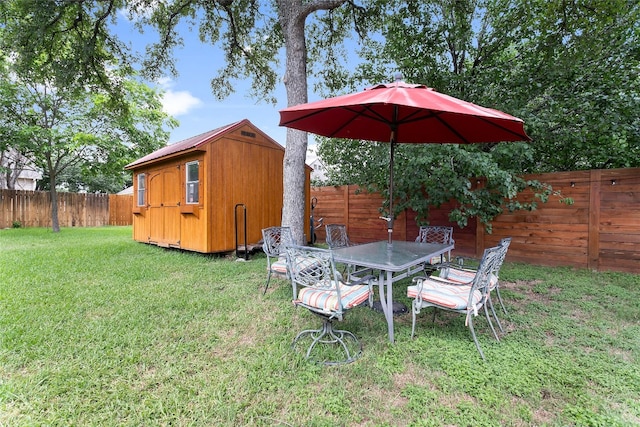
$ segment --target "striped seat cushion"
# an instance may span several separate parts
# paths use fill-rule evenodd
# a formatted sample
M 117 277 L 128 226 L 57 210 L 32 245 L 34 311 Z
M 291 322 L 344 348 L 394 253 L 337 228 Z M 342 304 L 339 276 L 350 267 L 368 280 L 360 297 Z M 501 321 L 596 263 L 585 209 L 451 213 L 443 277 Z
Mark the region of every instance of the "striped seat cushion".
M 450 281 L 460 283 L 469 283 L 474 279 L 475 275 L 475 271 L 469 270 L 464 270 L 453 268 L 447 268 L 440 271 L 440 277 L 444 278 Z
M 302 271 L 313 267 L 319 264 L 319 261 L 314 259 L 310 258 L 299 257 L 296 261 L 296 266 Z M 281 257 L 275 262 L 271 264 L 271 270 L 278 273 L 283 274 L 287 274 L 287 265 L 286 258 Z
M 440 263 L 448 261 L 448 257 L 447 254 L 443 254 L 445 255 L 439 255 L 431 258 L 429 262 L 431 264 L 440 264 Z
M 436 280 L 427 278 L 423 282 L 422 290 L 419 292 L 419 286 L 415 285 L 409 286 L 407 290 L 407 296 L 410 298 L 417 298 L 419 293 L 424 301 L 454 310 L 463 310 L 467 308 L 471 287 L 467 285 L 463 285 L 454 283 L 448 283 L 442 280 Z M 482 294 L 478 291 L 474 291 L 473 298 L 474 305 L 477 305 L 482 299 Z
M 441 277 L 449 281 L 457 283 L 469 283 L 474 279 L 475 275 L 475 271 L 469 270 L 465 270 L 453 268 L 449 268 L 441 271 L 440 276 Z M 490 280 L 490 289 L 494 289 L 498 282 L 498 277 L 491 273 Z
M 348 286 L 340 282 L 339 284 L 342 303 L 342 307 L 340 307 L 336 290 L 318 287 L 305 287 L 299 291 L 298 298 L 294 303 L 300 303 L 310 307 L 316 308 L 324 312 L 328 313 L 350 309 L 363 303 L 369 299 L 369 289 L 368 285 L 360 285 Z
M 282 274 L 286 274 L 287 272 L 287 266 L 286 259 L 284 258 L 279 258 L 278 260 L 271 264 L 271 270 L 274 272 Z

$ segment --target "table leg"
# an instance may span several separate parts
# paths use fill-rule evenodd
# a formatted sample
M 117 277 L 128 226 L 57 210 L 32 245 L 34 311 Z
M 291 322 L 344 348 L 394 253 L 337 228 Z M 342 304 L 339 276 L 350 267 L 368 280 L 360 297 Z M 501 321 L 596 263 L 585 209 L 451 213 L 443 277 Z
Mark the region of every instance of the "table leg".
M 386 279 L 384 276 L 385 272 L 380 270 L 379 282 L 378 280 L 380 291 L 380 300 L 382 308 L 388 327 L 388 335 L 390 343 L 394 344 L 394 335 L 393 312 L 393 297 L 392 293 L 393 273 L 389 271 L 386 272 Z M 386 285 L 386 296 L 385 293 L 385 283 Z
M 379 272 L 379 277 L 378 281 L 380 298 L 380 302 L 382 310 L 385 315 L 385 319 L 386 319 L 387 307 L 387 303 L 384 290 L 384 283 L 385 279 L 383 270 Z

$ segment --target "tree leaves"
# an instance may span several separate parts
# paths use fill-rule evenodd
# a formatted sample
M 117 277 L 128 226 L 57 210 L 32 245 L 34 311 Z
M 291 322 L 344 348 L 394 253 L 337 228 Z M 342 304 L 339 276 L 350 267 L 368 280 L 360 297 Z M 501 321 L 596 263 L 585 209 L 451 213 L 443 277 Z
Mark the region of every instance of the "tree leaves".
M 370 38 L 363 46 L 362 55 L 367 60 L 352 72 L 352 81 L 375 83 L 388 80 L 392 69 L 401 71 L 406 81 L 426 84 L 453 96 L 510 113 L 523 119 L 533 143 L 486 144 L 474 146 L 399 147 L 394 178 L 397 209 L 410 207 L 418 211 L 420 220 L 428 220 L 428 208 L 455 198 L 458 204 L 451 213 L 451 219 L 463 225 L 474 215 L 487 225 L 503 209 L 534 209 L 537 203 L 554 196 L 565 202 L 571 202 L 541 183 L 523 181 L 517 175 L 536 172 L 640 166 L 640 5 L 636 2 L 621 0 L 594 3 L 589 1 L 551 2 L 540 0 L 380 1 L 370 3 L 380 19 L 371 23 L 370 33 L 382 36 Z M 385 192 L 385 181 L 379 174 L 359 171 L 356 164 L 363 157 L 354 150 L 362 150 L 368 163 L 376 163 L 370 156 L 381 155 L 360 146 L 346 145 L 337 150 L 335 143 L 323 141 L 319 151 L 332 172 L 331 179 L 341 183 L 356 183 Z M 527 187 L 538 195 L 532 203 L 520 203 L 513 197 Z M 479 177 L 481 186 L 473 182 L 473 177 Z M 330 155 L 335 149 L 339 155 Z

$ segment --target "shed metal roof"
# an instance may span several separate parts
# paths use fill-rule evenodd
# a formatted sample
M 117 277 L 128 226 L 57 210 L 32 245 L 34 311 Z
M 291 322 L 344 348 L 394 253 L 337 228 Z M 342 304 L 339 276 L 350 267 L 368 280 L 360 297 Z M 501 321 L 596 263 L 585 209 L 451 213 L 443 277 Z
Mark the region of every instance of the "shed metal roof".
M 129 169 L 141 164 L 154 160 L 172 155 L 181 152 L 193 149 L 207 142 L 213 138 L 228 132 L 240 126 L 250 122 L 246 119 L 212 130 L 206 132 L 166 146 L 139 159 L 125 166 L 125 169 Z

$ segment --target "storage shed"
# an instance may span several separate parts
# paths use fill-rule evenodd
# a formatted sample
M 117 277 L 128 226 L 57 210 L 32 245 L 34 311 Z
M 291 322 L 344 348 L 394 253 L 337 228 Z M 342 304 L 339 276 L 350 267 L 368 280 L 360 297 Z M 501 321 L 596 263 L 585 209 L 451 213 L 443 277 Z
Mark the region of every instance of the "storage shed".
M 261 240 L 261 229 L 281 223 L 283 199 L 283 170 L 284 148 L 278 143 L 245 119 L 164 147 L 124 167 L 133 172 L 134 192 L 133 215 L 133 240 L 165 247 L 172 247 L 204 253 L 230 252 L 244 247 L 246 226 L 246 241 L 250 247 Z M 305 191 L 305 230 L 309 229 L 310 169 L 307 165 Z

